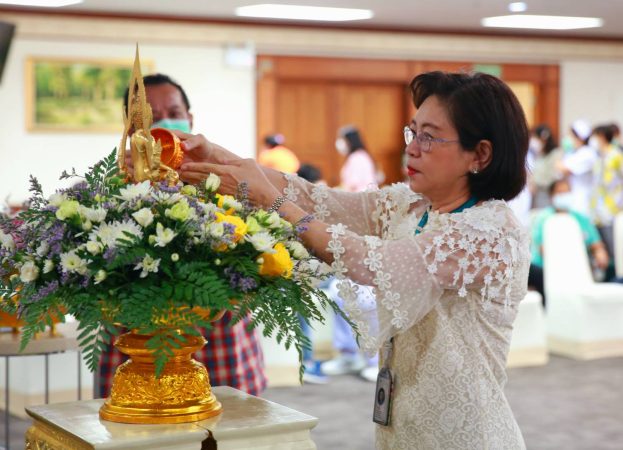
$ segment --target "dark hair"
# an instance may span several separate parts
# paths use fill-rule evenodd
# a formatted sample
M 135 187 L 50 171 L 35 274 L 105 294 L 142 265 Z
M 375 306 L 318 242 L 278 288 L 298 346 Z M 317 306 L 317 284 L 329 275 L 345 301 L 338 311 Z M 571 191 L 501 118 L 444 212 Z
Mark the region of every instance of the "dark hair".
M 618 125 L 618 124 L 613 122 L 609 124 L 609 126 L 612 130 L 614 136 L 615 134 L 615 136 L 620 134 L 620 129 Z
M 614 131 L 611 125 L 602 125 L 595 127 L 592 132 L 592 135 L 598 135 L 603 137 L 609 144 L 612 143 L 614 136 Z
M 435 96 L 447 107 L 450 120 L 458 132 L 460 144 L 465 151 L 474 151 L 478 143 L 483 140 L 491 141 L 492 155 L 490 163 L 477 174 L 468 173 L 468 181 L 471 193 L 478 199 L 500 199 L 509 200 L 520 194 L 526 183 L 526 160 L 529 138 L 529 133 L 524 113 L 516 97 L 507 85 L 494 76 L 482 73 L 449 73 L 437 71 L 420 74 L 415 77 L 410 84 L 414 104 L 418 109 L 429 96 Z
M 542 151 L 544 155 L 548 154 L 557 147 L 557 143 L 553 136 L 553 132 L 549 126 L 545 124 L 541 124 L 534 128 L 534 135 L 541 140 L 544 141 L 544 145 Z
M 553 181 L 548 187 L 548 192 L 550 197 L 552 197 L 555 189 L 559 184 L 564 182 L 565 183 L 569 186 L 569 181 L 567 178 L 563 177 L 564 178 L 559 178 Z
M 179 90 L 182 97 L 184 103 L 188 111 L 190 110 L 190 104 L 187 96 L 184 90 L 181 85 L 176 82 L 168 76 L 163 74 L 158 73 L 156 74 L 148 75 L 143 77 L 143 84 L 146 86 L 152 86 L 166 84 L 171 84 Z M 129 88 L 126 88 L 124 95 L 124 108 L 127 112 L 128 109 L 129 95 Z
M 298 176 L 312 183 L 319 181 L 322 177 L 320 169 L 313 165 L 309 164 L 302 164 L 298 170 L 297 173 Z
M 269 148 L 273 148 L 280 145 L 284 144 L 285 140 L 285 137 L 281 134 L 273 134 L 265 137 L 264 140 L 265 145 Z
M 357 150 L 363 150 L 367 152 L 367 150 L 363 142 L 363 140 L 358 130 L 354 126 L 348 125 L 341 128 L 338 132 L 339 136 L 345 139 L 348 145 L 349 149 L 349 154 Z

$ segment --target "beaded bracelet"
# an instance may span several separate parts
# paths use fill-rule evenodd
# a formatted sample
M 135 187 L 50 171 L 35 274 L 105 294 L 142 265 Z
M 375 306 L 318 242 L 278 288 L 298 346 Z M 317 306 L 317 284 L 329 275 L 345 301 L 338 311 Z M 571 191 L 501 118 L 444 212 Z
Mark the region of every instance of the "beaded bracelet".
M 283 196 L 279 196 L 274 200 L 273 204 L 269 207 L 268 211 L 269 213 L 276 212 L 279 210 L 279 209 L 287 199 L 287 198 Z

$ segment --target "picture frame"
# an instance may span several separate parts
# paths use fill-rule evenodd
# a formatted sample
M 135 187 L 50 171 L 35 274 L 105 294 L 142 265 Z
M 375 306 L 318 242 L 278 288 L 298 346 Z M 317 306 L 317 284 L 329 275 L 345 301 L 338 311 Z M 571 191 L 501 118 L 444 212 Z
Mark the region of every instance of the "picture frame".
M 30 57 L 26 59 L 25 80 L 26 106 L 26 129 L 30 132 L 76 132 L 99 133 L 120 133 L 123 129 L 122 107 L 124 94 L 131 76 L 133 60 L 100 59 L 75 59 L 44 57 Z M 153 73 L 153 62 L 142 62 L 144 74 Z

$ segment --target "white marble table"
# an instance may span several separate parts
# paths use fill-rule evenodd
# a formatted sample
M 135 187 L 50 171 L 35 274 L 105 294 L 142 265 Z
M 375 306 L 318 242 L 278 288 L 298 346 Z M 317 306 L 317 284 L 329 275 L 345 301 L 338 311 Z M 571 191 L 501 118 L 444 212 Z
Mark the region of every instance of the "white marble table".
M 315 450 L 316 446 L 311 439 L 310 430 L 317 425 L 318 419 L 278 404 L 250 395 L 229 387 L 214 387 L 213 391 L 223 406 L 223 412 L 220 416 L 204 421 L 185 424 L 165 425 L 134 425 L 109 422 L 99 419 L 98 412 L 104 400 L 100 399 L 27 407 L 26 411 L 34 420 L 34 425 L 26 432 L 26 449 L 67 450 L 99 449 L 114 450 L 199 450 L 203 449 L 238 450 Z

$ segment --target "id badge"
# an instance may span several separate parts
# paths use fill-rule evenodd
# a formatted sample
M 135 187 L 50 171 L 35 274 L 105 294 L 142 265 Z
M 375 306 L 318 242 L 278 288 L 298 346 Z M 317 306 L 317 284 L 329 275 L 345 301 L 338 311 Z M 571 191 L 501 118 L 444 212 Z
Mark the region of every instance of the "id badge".
M 390 419 L 393 382 L 392 374 L 389 368 L 383 366 L 379 371 L 376 384 L 374 408 L 373 415 L 373 422 L 385 426 L 389 425 Z

